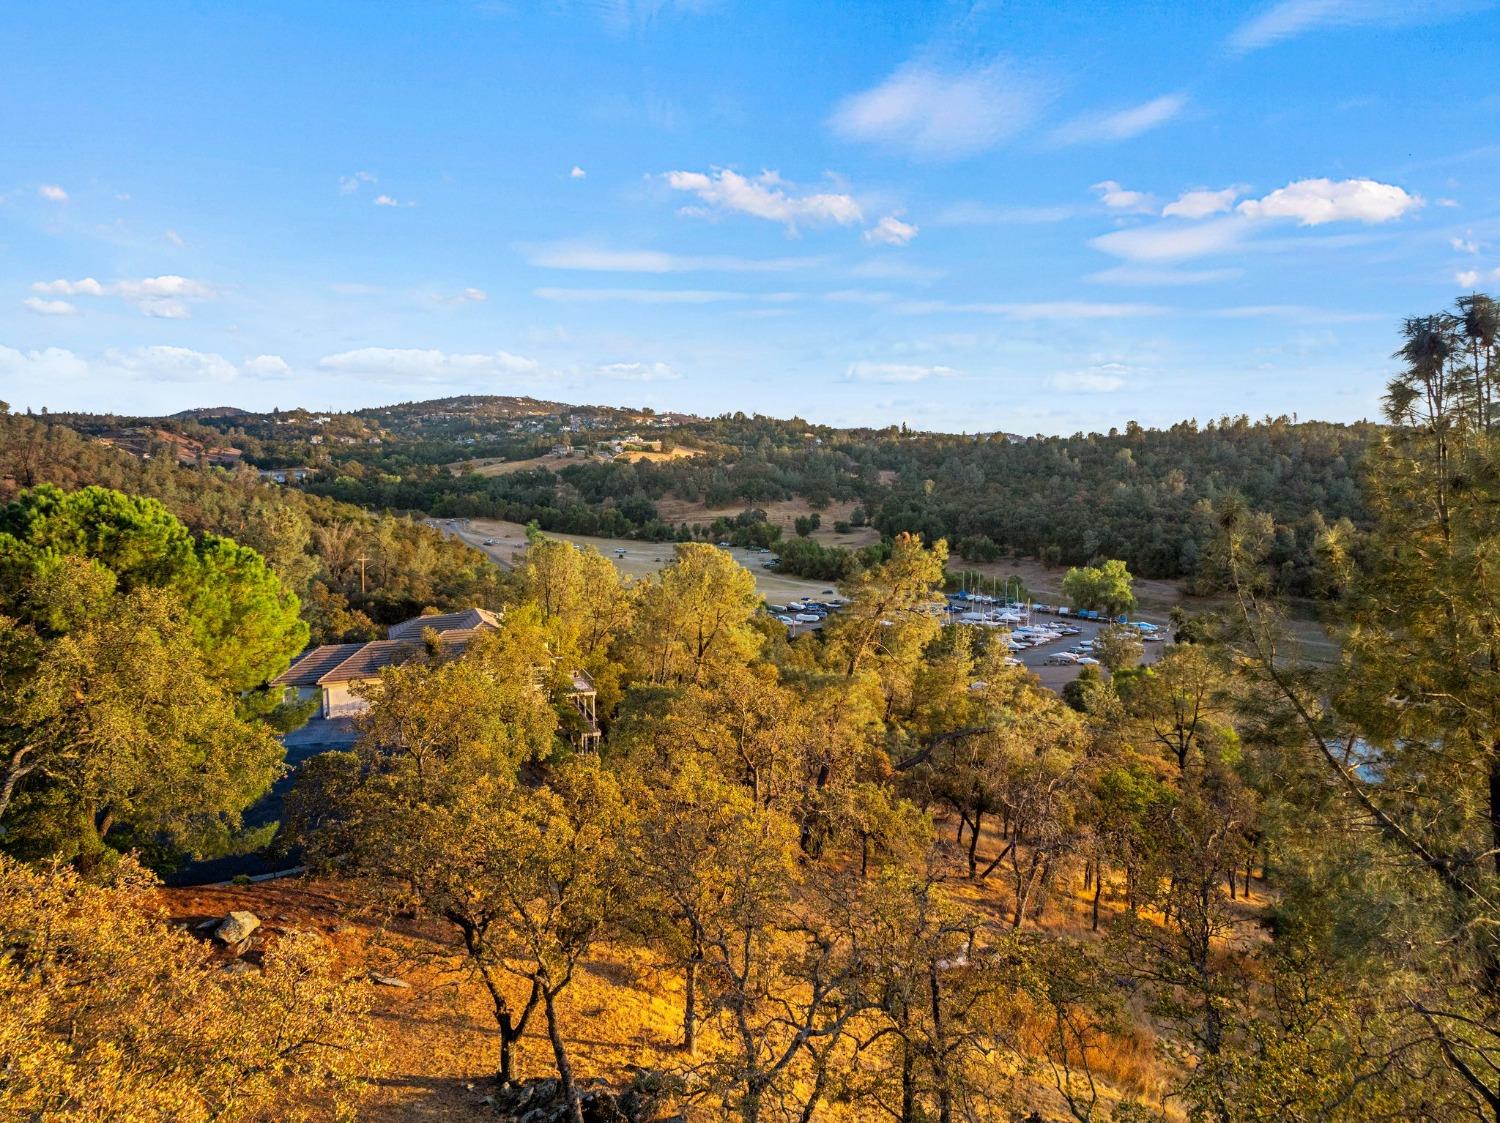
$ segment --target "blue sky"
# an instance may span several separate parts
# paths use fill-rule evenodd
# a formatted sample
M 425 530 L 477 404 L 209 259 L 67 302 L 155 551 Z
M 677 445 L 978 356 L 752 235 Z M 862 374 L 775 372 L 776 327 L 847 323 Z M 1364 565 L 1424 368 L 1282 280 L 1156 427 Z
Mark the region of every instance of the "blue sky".
M 0 396 L 15 406 L 158 412 L 198 405 L 353 407 L 460 393 L 501 393 L 715 413 L 736 409 L 843 424 L 904 422 L 927 429 L 1069 432 L 1244 412 L 1347 420 L 1374 415 L 1401 317 L 1435 310 L 1469 289 L 1500 291 L 1500 11 L 1482 0 L 1288 0 L 1259 4 L 616 2 L 83 3 L 53 0 L 0 8 Z

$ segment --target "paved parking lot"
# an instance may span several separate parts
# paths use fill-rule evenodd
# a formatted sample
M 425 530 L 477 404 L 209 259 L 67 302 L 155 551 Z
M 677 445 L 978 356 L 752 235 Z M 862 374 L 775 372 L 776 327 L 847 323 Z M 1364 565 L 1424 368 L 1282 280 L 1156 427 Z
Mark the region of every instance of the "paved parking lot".
M 1048 655 L 1067 650 L 1079 642 L 1094 639 L 1103 627 L 1103 623 L 1071 619 L 1069 622 L 1082 629 L 1078 636 L 1065 636 L 1055 642 L 1031 648 L 1015 656 L 1038 677 L 1044 686 L 1059 692 L 1064 685 L 1078 676 L 1082 668 L 1078 666 L 1045 666 Z M 1158 659 L 1168 643 L 1164 642 L 1144 643 L 1142 662 L 1148 664 Z M 1033 624 L 1057 623 L 1060 618 L 1036 613 L 1032 619 Z

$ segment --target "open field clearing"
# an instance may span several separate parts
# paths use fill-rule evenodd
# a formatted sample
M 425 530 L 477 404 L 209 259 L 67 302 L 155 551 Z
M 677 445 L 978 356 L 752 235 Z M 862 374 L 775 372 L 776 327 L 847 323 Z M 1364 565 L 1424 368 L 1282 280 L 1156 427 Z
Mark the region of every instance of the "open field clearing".
M 548 532 L 548 537 L 595 548 L 614 562 L 623 575 L 637 578 L 655 573 L 673 560 L 675 544 L 555 533 Z M 521 524 L 495 520 L 473 519 L 464 524 L 451 526 L 440 520 L 431 520 L 433 525 L 480 549 L 505 568 L 513 568 L 526 548 L 526 528 Z M 737 548 L 727 551 L 755 577 L 757 589 L 770 602 L 776 603 L 822 594 L 831 587 L 828 583 L 781 576 L 764 568 L 763 563 L 772 555 Z M 483 545 L 489 539 L 494 545 Z
M 733 519 L 749 508 L 764 511 L 768 523 L 781 527 L 785 537 L 793 537 L 795 519 L 817 513 L 822 525 L 810 536 L 824 545 L 857 548 L 879 542 L 880 533 L 870 526 L 854 528 L 842 535 L 833 529 L 836 522 L 847 522 L 858 503 L 851 501 L 833 502 L 821 509 L 814 508 L 804 499 L 781 500 L 763 503 L 749 503 L 713 508 L 679 499 L 668 495 L 655 504 L 662 520 L 676 526 L 684 524 L 691 526 L 708 525 L 720 518 Z
M 446 467 L 456 475 L 469 471 L 479 476 L 488 477 L 498 476 L 540 468 L 555 470 L 570 464 L 580 464 L 586 462 L 584 457 L 564 457 L 550 454 L 522 460 L 509 460 L 501 458 L 481 458 L 450 463 Z

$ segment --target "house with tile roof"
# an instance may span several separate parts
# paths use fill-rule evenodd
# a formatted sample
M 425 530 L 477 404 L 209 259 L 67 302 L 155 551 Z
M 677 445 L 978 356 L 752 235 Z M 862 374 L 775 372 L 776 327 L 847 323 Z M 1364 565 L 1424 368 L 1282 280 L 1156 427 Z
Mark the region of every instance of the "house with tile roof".
M 317 718 L 353 717 L 369 709 L 369 701 L 360 694 L 358 688 L 375 682 L 383 668 L 426 657 L 431 653 L 426 638 L 433 633 L 439 654 L 450 657 L 460 655 L 478 632 L 499 629 L 500 616 L 487 610 L 475 608 L 453 613 L 416 617 L 389 627 L 387 639 L 367 642 L 323 645 L 308 651 L 271 682 L 271 686 L 281 688 L 289 699 L 318 699 Z

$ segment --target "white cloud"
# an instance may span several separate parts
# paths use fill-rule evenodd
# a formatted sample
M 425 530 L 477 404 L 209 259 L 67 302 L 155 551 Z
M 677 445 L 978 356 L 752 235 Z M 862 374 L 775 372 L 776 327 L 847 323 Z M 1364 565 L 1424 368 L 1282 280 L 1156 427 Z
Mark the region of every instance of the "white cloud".
M 1095 368 L 1057 373 L 1050 380 L 1052 386 L 1060 391 L 1076 393 L 1111 393 L 1126 387 L 1126 380 L 1119 372 L 1125 369 L 1119 364 L 1110 363 Z
M 873 89 L 843 99 L 829 121 L 833 131 L 842 138 L 880 143 L 925 159 L 953 159 L 973 155 L 1011 138 L 1030 125 L 1050 97 L 1050 90 L 1001 61 L 966 70 L 947 72 L 925 63 L 906 63 Z
M 1305 227 L 1335 221 L 1355 221 L 1372 224 L 1393 220 L 1421 206 L 1423 201 L 1400 187 L 1366 179 L 1333 180 L 1318 178 L 1293 182 L 1258 200 L 1247 200 L 1238 205 L 1238 212 L 1250 218 L 1293 218 Z
M 37 297 L 29 297 L 22 301 L 23 307 L 35 314 L 49 316 L 74 315 L 77 311 L 76 305 L 64 300 L 50 300 Z
M 1455 237 L 1450 240 L 1450 245 L 1455 251 L 1470 254 L 1478 254 L 1480 248 L 1477 242 L 1470 237 L 1459 238 Z
M 248 374 L 266 378 L 280 378 L 289 377 L 292 373 L 290 366 L 280 355 L 261 354 L 244 362 L 244 371 Z
M 357 171 L 351 175 L 340 177 L 339 186 L 339 194 L 348 195 L 356 193 L 362 185 L 377 183 L 377 178 L 374 174 L 367 171 Z
M 583 243 L 561 242 L 527 248 L 528 263 L 539 267 L 585 271 L 610 272 L 634 272 L 659 274 L 677 272 L 786 272 L 816 267 L 825 261 L 819 257 L 792 257 L 757 259 L 728 256 L 691 256 L 651 250 L 616 250 Z
M 935 378 L 951 377 L 957 373 L 954 369 L 946 366 L 930 366 L 911 364 L 880 362 L 858 361 L 849 364 L 845 372 L 845 380 L 852 381 L 886 383 L 913 383 Z
M 1180 93 L 1158 97 L 1139 105 L 1116 111 L 1081 115 L 1066 123 L 1053 133 L 1053 142 L 1063 145 L 1094 142 L 1111 142 L 1131 139 L 1172 120 L 1181 114 L 1188 104 L 1188 98 Z
M 45 295 L 75 296 L 80 295 L 99 296 L 104 294 L 104 287 L 92 277 L 74 281 L 62 279 L 46 282 L 34 282 L 31 287 L 34 292 Z
M 104 284 L 89 276 L 73 282 L 65 279 L 33 283 L 32 290 L 41 295 L 64 296 L 116 296 L 146 315 L 158 318 L 182 319 L 191 317 L 191 308 L 187 302 L 214 299 L 219 295 L 217 290 L 207 282 L 175 275 L 163 275 L 138 279 L 126 279 Z
M 220 354 L 173 346 L 148 346 L 110 349 L 90 358 L 60 348 L 23 352 L 0 345 L 0 384 L 21 386 L 32 400 L 47 400 L 71 383 L 97 393 L 100 387 L 128 385 L 136 387 L 131 393 L 138 394 L 141 388 L 162 383 L 221 385 L 235 381 L 241 372 Z
M 375 206 L 390 207 L 398 207 L 402 205 L 398 200 L 391 196 L 383 193 L 376 196 L 373 202 Z
M 535 360 L 503 351 L 475 354 L 454 354 L 432 349 L 401 349 L 368 347 L 326 356 L 319 360 L 319 368 L 334 373 L 363 376 L 392 381 L 405 380 L 435 382 L 536 375 L 540 368 Z
M 1119 230 L 1092 239 L 1090 244 L 1105 253 L 1134 262 L 1160 262 L 1180 260 L 1224 252 L 1237 247 L 1243 240 L 1250 226 L 1247 220 L 1233 216 L 1187 225 L 1164 223 Z
M 1241 270 L 1234 268 L 1195 270 L 1147 267 L 1123 265 L 1099 271 L 1088 276 L 1088 280 L 1095 283 L 1134 286 L 1167 286 L 1207 284 L 1236 278 L 1241 275 Z
M 218 295 L 214 287 L 205 282 L 176 275 L 162 275 L 138 280 L 124 280 L 116 282 L 107 291 L 113 291 L 129 299 L 164 297 L 191 299 L 212 299 Z
M 915 225 L 906 223 L 895 217 L 889 215 L 883 217 L 872 227 L 866 230 L 863 236 L 866 241 L 896 246 L 905 246 L 917 235 L 919 228 Z
M 743 214 L 783 224 L 791 231 L 803 223 L 849 225 L 863 220 L 860 205 L 847 193 L 817 193 L 797 195 L 788 190 L 789 186 L 776 171 L 764 171 L 754 178 L 748 178 L 728 169 L 715 169 L 710 173 L 675 171 L 666 173 L 667 183 L 674 189 L 693 193 L 712 210 Z
M 173 229 L 167 229 L 164 233 L 165 239 L 175 246 L 182 247 L 186 245 L 185 241 L 178 232 Z
M 1164 217 L 1178 217 L 1196 220 L 1229 211 L 1238 197 L 1245 192 L 1245 187 L 1234 186 L 1219 190 L 1202 189 L 1184 192 L 1174 201 L 1166 205 L 1161 212 Z
M 1487 274 L 1483 274 L 1478 270 L 1467 270 L 1455 274 L 1455 281 L 1462 287 L 1474 287 L 1484 280 L 1495 282 L 1500 282 L 1500 268 L 1495 268 Z
M 1114 210 L 1144 212 L 1155 209 L 1155 201 L 1151 195 L 1123 188 L 1117 181 L 1106 180 L 1092 185 L 1090 189 L 1096 193 L 1105 206 Z
M 1310 31 L 1325 28 L 1346 28 L 1362 26 L 1402 26 L 1432 22 L 1481 7 L 1473 0 L 1424 0 L 1420 4 L 1406 0 L 1281 0 L 1237 28 L 1229 38 L 1229 46 L 1240 53 L 1256 50 Z
M 571 179 L 581 179 L 585 178 L 587 174 L 585 170 L 580 166 L 574 165 L 569 174 Z
M 71 351 L 59 348 L 50 348 L 23 352 L 0 344 L 0 373 L 9 383 L 33 385 L 39 389 L 56 386 L 62 383 L 86 378 L 90 373 L 89 363 Z
M 597 368 L 597 373 L 604 377 L 618 380 L 647 382 L 680 380 L 681 375 L 664 362 L 647 363 L 643 362 L 622 362 L 602 365 Z
M 239 375 L 235 366 L 219 354 L 202 352 L 175 346 L 147 346 L 128 350 L 110 349 L 104 353 L 104 359 L 108 364 L 137 376 L 159 381 L 196 382 L 208 381 L 222 383 L 232 381 Z
M 44 199 L 55 202 L 67 201 L 69 197 L 68 193 L 59 185 L 47 184 L 38 187 L 38 194 Z

